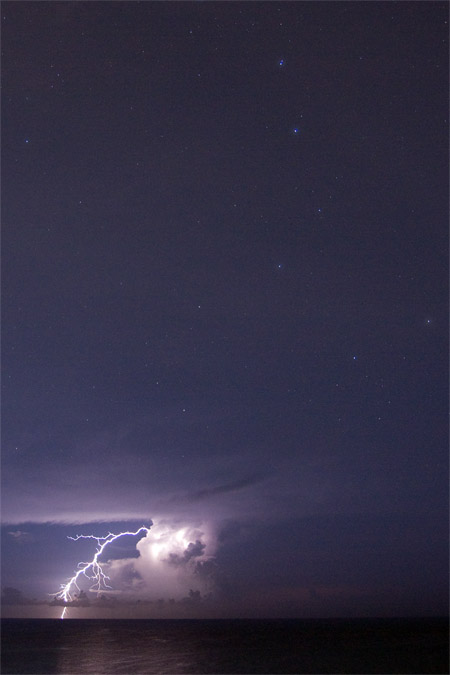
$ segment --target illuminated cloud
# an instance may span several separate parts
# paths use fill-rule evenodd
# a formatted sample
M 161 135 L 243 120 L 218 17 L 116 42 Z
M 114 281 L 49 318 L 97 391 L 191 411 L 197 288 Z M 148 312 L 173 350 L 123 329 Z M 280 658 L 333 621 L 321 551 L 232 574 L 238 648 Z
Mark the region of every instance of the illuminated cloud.
M 204 524 L 194 526 L 175 522 L 164 521 L 153 525 L 148 529 L 144 527 L 134 532 L 126 531 L 101 537 L 85 534 L 70 538 L 75 541 L 90 539 L 93 545 L 93 555 L 88 562 L 79 563 L 73 577 L 63 585 L 59 593 L 55 594 L 56 599 L 71 603 L 81 591 L 90 591 L 98 596 L 103 593 L 142 599 L 183 598 L 191 591 L 200 594 L 213 590 L 214 565 L 212 565 L 216 548 L 216 540 L 211 527 Z M 136 545 L 138 557 L 110 558 L 112 551 L 110 546 L 125 535 L 144 535 Z
M 202 523 L 198 526 L 182 525 L 165 521 L 154 525 L 144 538 L 139 541 L 137 546 L 140 556 L 134 560 L 134 568 L 142 581 L 141 591 L 148 597 L 182 597 L 191 589 L 204 591 L 210 590 L 211 580 L 201 574 L 202 567 L 209 561 L 213 560 L 216 549 L 216 539 L 211 526 Z

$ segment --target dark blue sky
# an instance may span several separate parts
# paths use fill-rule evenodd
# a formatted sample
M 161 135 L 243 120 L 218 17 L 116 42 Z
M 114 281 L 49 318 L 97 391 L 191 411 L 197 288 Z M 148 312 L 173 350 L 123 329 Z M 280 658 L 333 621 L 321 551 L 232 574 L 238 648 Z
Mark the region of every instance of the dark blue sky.
M 92 532 L 98 536 L 151 523 L 202 538 L 207 551 L 199 560 L 213 565 L 217 606 L 235 599 L 241 612 L 252 614 L 256 598 L 265 598 L 261 612 L 283 615 L 433 614 L 447 611 L 448 429 L 447 425 L 448 5 L 442 2 L 199 3 L 187 2 L 6 2 L 2 4 L 3 244 L 3 583 L 37 596 L 56 591 L 86 554 L 65 536 Z M 153 597 L 152 577 L 170 586 L 175 576 L 144 567 L 151 540 L 141 545 L 136 588 L 126 587 L 125 562 L 116 564 L 115 589 Z

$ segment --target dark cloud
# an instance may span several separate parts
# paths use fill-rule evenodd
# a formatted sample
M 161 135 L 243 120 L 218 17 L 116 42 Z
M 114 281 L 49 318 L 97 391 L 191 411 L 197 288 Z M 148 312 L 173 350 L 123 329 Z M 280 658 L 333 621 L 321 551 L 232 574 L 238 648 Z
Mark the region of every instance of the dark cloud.
M 182 555 L 173 553 L 170 553 L 167 559 L 166 559 L 169 564 L 177 566 L 181 565 L 185 565 L 189 563 L 192 559 L 199 557 L 203 555 L 206 547 L 206 544 L 197 539 L 194 544 L 194 542 L 189 543 Z
M 8 531 L 8 535 L 13 538 L 13 540 L 19 544 L 23 544 L 29 542 L 33 540 L 33 535 L 29 532 L 24 531 L 20 530 L 16 530 L 14 531 Z
M 216 487 L 203 489 L 184 497 L 185 500 L 189 502 L 198 502 L 208 498 L 223 494 L 232 493 L 257 484 L 264 480 L 262 477 L 250 476 L 249 477 L 230 483 L 217 486 Z

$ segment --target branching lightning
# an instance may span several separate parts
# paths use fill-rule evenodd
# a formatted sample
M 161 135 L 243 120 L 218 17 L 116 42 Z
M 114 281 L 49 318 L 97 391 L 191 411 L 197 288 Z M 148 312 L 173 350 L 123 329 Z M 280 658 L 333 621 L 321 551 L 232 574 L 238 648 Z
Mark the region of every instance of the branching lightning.
M 134 532 L 121 532 L 117 534 L 110 533 L 104 537 L 98 537 L 94 535 L 78 535 L 68 538 L 74 541 L 81 539 L 93 539 L 97 541 L 98 547 L 92 560 L 85 562 L 79 562 L 77 571 L 69 580 L 67 583 L 61 585 L 61 589 L 57 593 L 53 594 L 56 599 L 68 603 L 73 602 L 75 591 L 82 592 L 77 582 L 82 575 L 93 582 L 89 590 L 99 593 L 104 590 L 113 588 L 107 583 L 110 579 L 103 569 L 102 564 L 99 559 L 105 549 L 110 543 L 123 536 L 135 536 L 143 532 L 148 535 L 150 528 L 143 526 Z M 64 618 L 67 607 L 64 608 L 61 618 Z

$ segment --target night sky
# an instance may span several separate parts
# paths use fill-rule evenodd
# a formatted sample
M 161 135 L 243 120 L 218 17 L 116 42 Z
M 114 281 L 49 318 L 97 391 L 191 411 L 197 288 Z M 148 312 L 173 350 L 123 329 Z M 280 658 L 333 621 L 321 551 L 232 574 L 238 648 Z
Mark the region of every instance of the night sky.
M 95 550 L 95 540 L 72 542 L 67 535 L 129 531 L 154 524 L 146 538 L 123 537 L 104 559 L 117 597 L 127 599 L 182 598 L 191 589 L 212 594 L 216 615 L 319 616 L 445 615 L 448 604 L 447 232 L 448 226 L 448 3 L 440 2 L 6 2 L 2 3 L 3 314 L 2 585 L 17 588 L 27 597 L 49 598 Z

